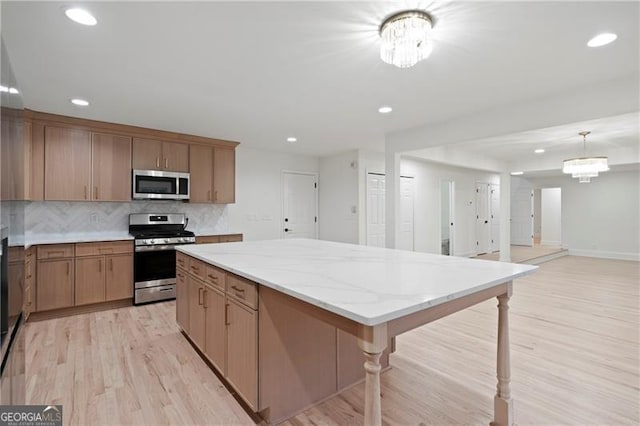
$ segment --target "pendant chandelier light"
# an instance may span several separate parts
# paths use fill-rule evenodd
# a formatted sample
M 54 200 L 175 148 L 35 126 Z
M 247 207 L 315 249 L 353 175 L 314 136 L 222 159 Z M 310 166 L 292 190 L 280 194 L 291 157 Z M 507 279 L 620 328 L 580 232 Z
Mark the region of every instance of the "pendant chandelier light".
M 393 15 L 386 19 L 382 24 L 379 31 L 381 39 L 380 56 L 383 61 L 401 68 L 409 68 L 430 55 L 433 48 L 430 37 L 430 33 L 432 28 L 432 20 L 430 15 L 423 11 L 415 10 L 401 12 Z
M 563 173 L 567 174 L 571 174 L 573 178 L 578 178 L 580 183 L 590 183 L 592 177 L 597 177 L 600 172 L 609 171 L 608 158 L 603 156 L 595 157 L 590 157 L 586 156 L 586 136 L 590 134 L 590 131 L 583 131 L 578 133 L 583 137 L 583 150 L 584 156 L 579 158 L 564 160 L 563 167 Z

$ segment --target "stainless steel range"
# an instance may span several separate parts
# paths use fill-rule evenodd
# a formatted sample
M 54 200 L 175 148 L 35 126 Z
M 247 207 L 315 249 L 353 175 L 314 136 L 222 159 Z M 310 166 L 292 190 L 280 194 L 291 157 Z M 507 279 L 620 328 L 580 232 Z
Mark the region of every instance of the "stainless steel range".
M 195 243 L 195 234 L 185 229 L 189 220 L 182 214 L 130 214 L 129 225 L 129 233 L 134 236 L 134 304 L 139 304 L 175 298 L 176 268 L 175 246 Z

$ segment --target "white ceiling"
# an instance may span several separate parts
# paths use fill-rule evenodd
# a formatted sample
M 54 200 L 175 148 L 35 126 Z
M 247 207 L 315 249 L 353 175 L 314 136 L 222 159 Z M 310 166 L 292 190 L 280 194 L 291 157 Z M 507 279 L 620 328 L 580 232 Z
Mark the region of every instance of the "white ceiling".
M 88 2 L 83 5 L 99 19 L 96 27 L 85 27 L 67 20 L 60 2 L 2 2 L 2 32 L 27 108 L 43 111 L 241 141 L 244 145 L 320 155 L 356 148 L 383 149 L 385 133 L 441 121 L 498 106 L 535 99 L 605 81 L 639 74 L 639 2 L 445 2 L 423 1 L 383 2 Z M 410 69 L 398 69 L 379 60 L 377 28 L 384 17 L 396 11 L 415 7 L 430 11 L 435 18 L 435 50 L 429 59 Z M 515 141 L 524 152 L 537 145 L 560 149 L 556 142 L 578 141 L 575 133 L 581 129 L 567 128 L 565 133 L 529 132 Z M 589 38 L 602 31 L 616 32 L 620 38 L 609 46 L 593 49 L 585 47 Z M 502 157 L 512 149 L 501 139 L 488 141 Z M 71 97 L 87 98 L 92 106 L 82 109 L 68 103 Z M 394 106 L 391 115 L 381 115 L 376 111 L 381 104 Z M 293 135 L 300 141 L 294 145 L 284 140 Z M 621 143 L 614 134 L 609 143 Z M 594 143 L 601 136 L 594 130 Z M 635 142 L 638 137 L 636 116 Z

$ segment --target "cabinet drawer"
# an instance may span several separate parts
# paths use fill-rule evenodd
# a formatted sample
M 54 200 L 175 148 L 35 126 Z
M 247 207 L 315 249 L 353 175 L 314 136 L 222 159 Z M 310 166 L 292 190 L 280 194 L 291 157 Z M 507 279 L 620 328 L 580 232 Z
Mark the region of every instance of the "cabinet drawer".
M 133 252 L 133 245 L 131 241 L 116 241 L 112 242 L 102 242 L 80 243 L 76 243 L 75 255 L 79 257 L 88 256 L 118 254 L 127 254 Z
M 203 280 L 205 279 L 206 271 L 206 264 L 203 262 L 196 259 L 190 257 L 189 260 L 189 273 Z
M 37 259 L 46 259 L 63 258 L 74 257 L 74 244 L 55 244 L 53 245 L 41 245 L 37 247 Z
M 185 270 L 187 270 L 189 266 L 189 256 L 185 255 L 185 254 L 180 252 L 176 252 L 176 266 Z
M 213 285 L 219 288 L 224 291 L 225 289 L 225 279 L 226 273 L 222 270 L 214 266 L 206 265 L 206 273 L 205 282 Z
M 227 294 L 242 303 L 256 310 L 258 305 L 257 289 L 257 285 L 247 280 L 228 273 L 226 281 L 227 283 L 226 290 Z
M 242 234 L 231 234 L 229 235 L 224 235 L 219 237 L 219 239 L 221 243 L 228 242 L 240 242 L 244 239 Z

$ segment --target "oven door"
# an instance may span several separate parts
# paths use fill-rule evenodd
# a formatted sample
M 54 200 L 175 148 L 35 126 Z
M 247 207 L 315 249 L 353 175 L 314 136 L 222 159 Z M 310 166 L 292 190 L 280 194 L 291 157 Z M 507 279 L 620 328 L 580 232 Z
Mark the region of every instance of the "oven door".
M 151 287 L 162 285 L 174 284 L 176 276 L 176 254 L 174 246 L 140 246 L 135 248 L 134 261 L 134 280 L 136 289 Z

